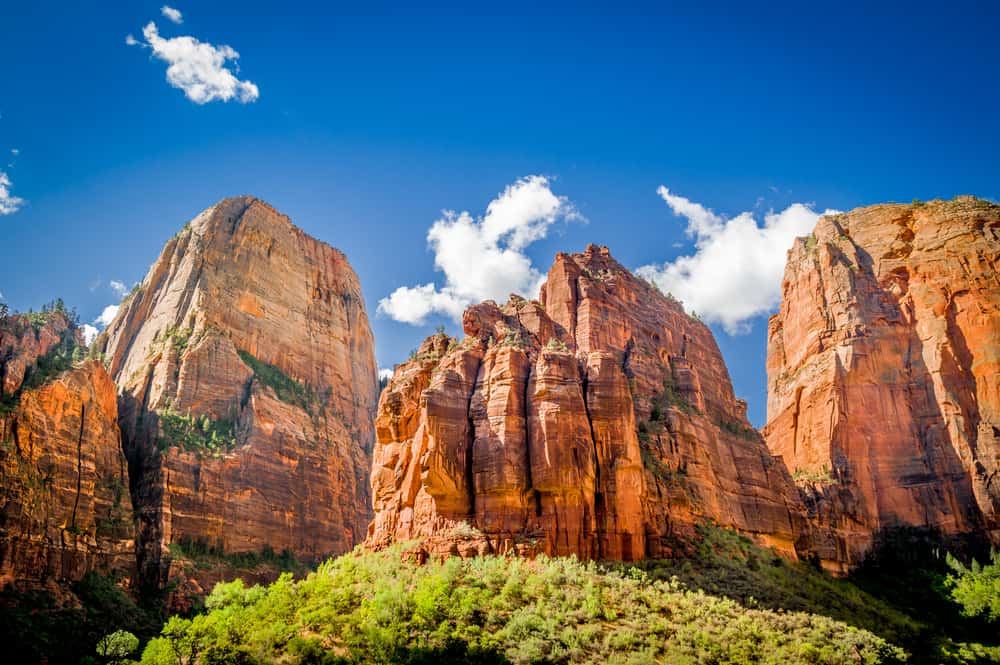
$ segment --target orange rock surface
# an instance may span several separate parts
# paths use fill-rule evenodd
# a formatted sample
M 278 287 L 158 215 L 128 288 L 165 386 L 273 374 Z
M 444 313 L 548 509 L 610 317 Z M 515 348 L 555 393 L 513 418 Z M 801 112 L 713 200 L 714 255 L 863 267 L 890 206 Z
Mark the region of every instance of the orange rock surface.
M 78 581 L 88 572 L 130 575 L 134 569 L 134 529 L 126 461 L 121 451 L 115 386 L 104 369 L 97 361 L 86 361 L 30 389 L 21 385 L 23 380 L 37 370 L 37 360 L 58 345 L 63 335 L 77 335 L 66 318 L 55 312 L 37 331 L 23 316 L 12 316 L 0 322 L 0 347 L 3 351 L 5 409 L 0 413 L 0 588 L 12 584 L 23 587 L 42 587 L 54 581 Z
M 710 329 L 616 262 L 605 248 L 590 246 L 583 254 L 558 254 L 537 302 L 514 296 L 503 308 L 489 301 L 466 310 L 463 322 L 466 338 L 460 342 L 439 334 L 426 340 L 412 359 L 398 367 L 378 406 L 372 483 L 375 517 L 368 531 L 368 545 L 377 548 L 398 540 L 422 539 L 425 553 L 467 555 L 482 552 L 540 553 L 626 560 L 668 554 L 679 536 L 689 534 L 694 522 L 708 517 L 792 553 L 799 526 L 798 494 L 785 468 L 774 462 L 761 437 L 746 421 L 744 404 L 734 397 L 728 373 Z
M 783 458 L 802 486 L 817 528 L 815 546 L 823 560 L 857 562 L 877 529 L 903 524 L 932 526 L 948 533 L 985 530 L 997 538 L 1000 521 L 1000 206 L 965 196 L 952 201 L 910 205 L 878 205 L 820 219 L 812 236 L 795 242 L 786 267 L 781 308 L 769 323 L 767 445 Z
M 306 235 L 264 202 L 248 197 L 227 199 L 201 213 L 169 241 L 137 290 L 127 298 L 100 343 L 120 391 L 125 451 L 137 472 L 135 482 L 140 528 L 140 566 L 145 577 L 166 581 L 170 543 L 195 542 L 230 553 L 258 551 L 267 546 L 308 560 L 344 552 L 362 539 L 371 514 L 368 484 L 377 385 L 373 340 L 357 278 L 343 253 Z M 200 427 L 234 433 L 236 444 L 207 449 L 173 440 L 169 424 L 188 417 Z

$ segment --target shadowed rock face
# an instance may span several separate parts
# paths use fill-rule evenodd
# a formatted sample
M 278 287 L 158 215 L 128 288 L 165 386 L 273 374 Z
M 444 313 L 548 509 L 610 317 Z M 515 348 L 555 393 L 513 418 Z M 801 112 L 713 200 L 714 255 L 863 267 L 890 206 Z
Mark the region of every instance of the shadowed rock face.
M 126 464 L 120 445 L 115 387 L 102 365 L 92 360 L 48 378 L 35 388 L 23 384 L 38 368 L 38 362 L 71 337 L 79 344 L 78 332 L 61 313 L 51 313 L 44 324 L 36 328 L 25 317 L 16 315 L 0 320 L 0 368 L 3 374 L 2 407 L 0 414 L 0 586 L 39 587 L 60 581 L 78 581 L 88 572 L 130 575 L 134 569 L 133 521 Z
M 986 529 L 997 536 L 1000 488 L 1000 207 L 967 196 L 951 201 L 912 205 L 879 205 L 821 219 L 811 237 L 797 240 L 788 257 L 780 311 L 769 322 L 767 443 L 801 481 L 811 512 L 820 527 L 815 545 L 824 560 L 856 562 L 869 544 L 874 530 L 899 524 L 928 525 L 951 534 Z
M 167 244 L 138 289 L 127 298 L 100 344 L 121 393 L 121 419 L 126 453 L 133 471 L 133 497 L 138 508 L 141 567 L 146 581 L 165 582 L 170 544 L 190 540 L 231 553 L 259 551 L 266 546 L 308 559 L 342 553 L 361 540 L 371 514 L 367 480 L 377 386 L 373 341 L 357 277 L 342 253 L 296 229 L 287 218 L 257 199 L 244 197 L 225 200 L 201 213 Z M 224 444 L 212 444 L 209 434 L 214 431 Z
M 368 545 L 379 548 L 395 540 L 422 539 L 428 554 L 495 552 L 538 553 L 627 560 L 668 554 L 676 536 L 688 533 L 695 522 L 707 516 L 792 553 L 798 531 L 797 492 L 784 467 L 774 462 L 761 437 L 746 422 L 745 405 L 734 397 L 728 374 L 709 328 L 685 314 L 682 307 L 624 269 L 604 248 L 589 246 L 584 254 L 558 254 L 537 303 L 514 296 L 503 308 L 489 301 L 466 310 L 462 342 L 438 334 L 425 341 L 414 358 L 398 367 L 378 406 L 372 485 L 375 518 L 368 530 Z

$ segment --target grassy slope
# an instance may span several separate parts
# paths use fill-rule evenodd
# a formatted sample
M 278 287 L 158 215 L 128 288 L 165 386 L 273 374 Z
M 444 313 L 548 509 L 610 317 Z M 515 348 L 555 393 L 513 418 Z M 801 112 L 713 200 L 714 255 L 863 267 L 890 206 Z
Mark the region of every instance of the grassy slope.
M 745 606 L 817 613 L 868 630 L 907 650 L 912 663 L 973 663 L 1000 662 L 1000 631 L 981 621 L 960 616 L 960 607 L 950 600 L 944 585 L 946 544 L 936 535 L 915 529 L 902 529 L 888 534 L 877 544 L 869 561 L 847 579 L 835 579 L 803 563 L 792 563 L 733 532 L 709 526 L 699 527 L 701 540 L 695 557 L 640 563 L 640 567 L 653 579 L 676 579 L 687 587 L 732 599 Z

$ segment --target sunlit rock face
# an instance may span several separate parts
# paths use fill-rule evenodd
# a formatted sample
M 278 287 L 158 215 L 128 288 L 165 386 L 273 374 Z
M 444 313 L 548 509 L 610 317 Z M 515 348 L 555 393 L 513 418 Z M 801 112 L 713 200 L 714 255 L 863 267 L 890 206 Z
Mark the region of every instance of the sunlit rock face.
M 1000 206 L 966 196 L 951 201 L 909 205 L 878 205 L 820 219 L 812 237 L 797 240 L 788 257 L 780 310 L 769 323 L 767 443 L 800 482 L 816 525 L 816 550 L 825 561 L 856 562 L 871 542 L 873 531 L 902 524 L 931 526 L 952 534 L 985 530 L 997 540 L 1000 491 Z
M 170 544 L 193 543 L 228 554 L 272 548 L 308 560 L 345 552 L 362 539 L 371 514 L 368 482 L 377 386 L 373 339 L 357 277 L 342 252 L 308 236 L 266 203 L 248 196 L 223 200 L 195 217 L 167 244 L 139 287 L 125 301 L 106 334 L 98 340 L 119 390 L 125 450 L 134 471 L 134 496 L 140 524 L 139 561 L 145 580 L 163 584 L 170 572 Z
M 709 328 L 686 314 L 679 303 L 628 272 L 602 247 L 590 246 L 583 254 L 558 254 L 537 302 L 514 296 L 503 307 L 489 301 L 466 310 L 463 322 L 465 337 L 461 342 L 440 334 L 428 338 L 409 361 L 398 366 L 379 403 L 371 484 L 376 517 L 368 530 L 368 545 L 377 548 L 394 541 L 420 539 L 424 553 L 438 555 L 493 552 L 572 554 L 588 558 L 629 560 L 667 555 L 696 522 L 708 517 L 793 554 L 801 523 L 798 493 L 785 468 L 773 460 L 760 435 L 747 424 L 744 403 L 734 397 L 728 372 Z
M 0 587 L 42 588 L 62 582 L 79 581 L 88 571 L 129 578 L 134 572 L 134 530 L 126 461 L 121 451 L 114 384 L 98 361 L 79 361 L 71 368 L 38 378 L 53 354 L 83 343 L 78 330 L 61 312 L 51 312 L 36 326 L 24 315 L 14 315 L 0 319 L 0 566 Z

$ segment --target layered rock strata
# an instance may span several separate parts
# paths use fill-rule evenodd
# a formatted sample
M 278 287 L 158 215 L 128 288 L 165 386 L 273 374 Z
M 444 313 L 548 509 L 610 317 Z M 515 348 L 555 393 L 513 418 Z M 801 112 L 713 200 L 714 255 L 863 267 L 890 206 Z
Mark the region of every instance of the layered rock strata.
M 140 564 L 145 580 L 163 584 L 169 571 L 170 546 L 207 548 L 222 555 L 265 550 L 287 551 L 304 560 L 345 552 L 362 539 L 371 510 L 367 480 L 373 436 L 372 421 L 377 395 L 373 340 L 357 277 L 342 253 L 308 236 L 264 202 L 247 196 L 225 200 L 199 214 L 168 242 L 142 282 L 126 300 L 99 344 L 121 393 L 121 419 L 126 453 L 133 471 L 133 496 L 139 512 Z
M 102 366 L 94 360 L 73 363 L 73 351 L 80 348 L 79 332 L 63 312 L 51 311 L 31 317 L 18 315 L 0 318 L 0 372 L 3 388 L 0 392 L 0 587 L 38 588 L 62 581 L 77 581 L 90 572 L 130 577 L 134 569 L 134 529 L 126 463 L 121 451 L 115 386 Z
M 796 489 L 783 466 L 774 462 L 760 435 L 747 424 L 744 403 L 734 397 L 728 373 L 709 328 L 685 313 L 682 306 L 623 268 L 604 247 L 589 246 L 584 254 L 558 254 L 537 302 L 514 296 L 502 307 L 490 302 L 471 307 L 463 316 L 464 340 L 437 335 L 426 340 L 412 359 L 398 367 L 378 406 L 372 484 L 375 518 L 368 530 L 368 545 L 379 548 L 393 541 L 421 539 L 426 553 L 520 552 L 629 560 L 666 555 L 697 521 L 709 518 L 792 553 L 799 530 Z
M 951 201 L 909 205 L 879 205 L 821 218 L 812 236 L 797 240 L 788 257 L 780 310 L 769 322 L 767 445 L 782 457 L 801 484 L 817 529 L 816 547 L 825 560 L 853 563 L 861 558 L 876 531 L 900 525 L 930 526 L 949 534 L 985 531 L 997 539 L 1000 518 L 1000 206 L 966 196 Z

